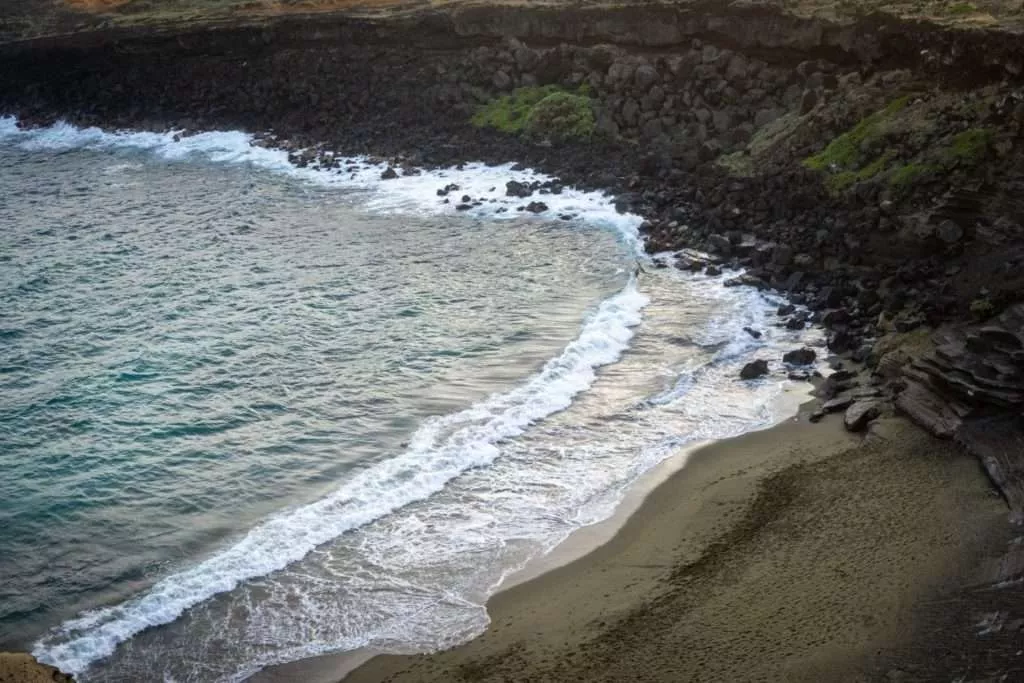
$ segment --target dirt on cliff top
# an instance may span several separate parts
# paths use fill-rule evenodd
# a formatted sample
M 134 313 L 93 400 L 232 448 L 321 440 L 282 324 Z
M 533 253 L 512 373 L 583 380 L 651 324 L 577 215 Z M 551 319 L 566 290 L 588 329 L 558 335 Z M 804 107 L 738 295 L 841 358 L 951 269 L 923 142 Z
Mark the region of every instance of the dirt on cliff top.
M 4 0 L 0 9 L 0 43 L 63 34 L 120 29 L 141 31 L 187 29 L 244 24 L 258 25 L 286 17 L 315 16 L 322 19 L 324 15 L 386 18 L 393 15 L 402 16 L 421 11 L 453 11 L 470 6 L 571 7 L 577 10 L 621 7 L 625 5 L 668 5 L 700 11 L 775 11 L 794 16 L 843 23 L 879 13 L 902 19 L 925 20 L 939 25 L 968 29 L 973 28 L 1024 29 L 1024 0 L 740 0 L 730 3 L 719 0 L 617 0 L 581 3 L 577 0 Z
M 34 657 L 26 653 L 0 652 L 0 683 L 73 683 L 73 677 L 63 674 L 54 668 L 37 662 Z

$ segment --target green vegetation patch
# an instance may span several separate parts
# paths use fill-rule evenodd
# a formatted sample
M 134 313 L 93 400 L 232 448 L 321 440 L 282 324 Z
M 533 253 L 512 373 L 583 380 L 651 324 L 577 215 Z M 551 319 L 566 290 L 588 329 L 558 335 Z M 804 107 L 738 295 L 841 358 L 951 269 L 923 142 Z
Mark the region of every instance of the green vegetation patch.
M 886 135 L 886 122 L 906 107 L 909 101 L 909 96 L 905 96 L 892 101 L 883 109 L 865 118 L 850 130 L 835 138 L 819 153 L 805 159 L 803 163 L 806 168 L 830 174 L 824 183 L 832 194 L 840 194 L 856 184 L 873 178 L 884 171 L 895 156 L 894 152 L 888 151 L 867 161 L 864 159 L 866 150 L 877 148 L 876 143 Z
M 579 138 L 592 136 L 595 128 L 595 119 L 590 98 L 586 96 L 564 92 L 557 92 L 549 95 L 535 105 L 527 117 L 525 131 L 528 135 L 539 136 L 550 136 L 560 138 Z
M 889 183 L 893 188 L 901 190 L 908 188 L 918 181 L 917 180 L 938 170 L 935 166 L 929 164 L 917 163 L 909 163 L 895 167 L 889 177 Z
M 571 93 L 553 85 L 519 88 L 508 94 L 493 99 L 482 106 L 471 119 L 472 124 L 479 127 L 490 127 L 506 133 L 541 137 L 546 136 L 562 138 L 589 137 L 596 130 L 592 102 L 585 87 Z
M 970 2 L 956 2 L 946 7 L 946 13 L 953 16 L 960 16 L 972 14 L 977 12 L 977 6 Z
M 839 172 L 857 170 L 863 144 L 878 138 L 881 134 L 882 123 L 905 108 L 909 101 L 909 96 L 904 96 L 893 101 L 882 110 L 867 117 L 858 123 L 854 128 L 832 140 L 826 148 L 819 153 L 804 160 L 804 165 L 812 170 Z
M 854 171 L 844 171 L 831 175 L 825 183 L 832 193 L 837 194 L 843 192 L 859 182 L 865 181 L 875 177 L 884 170 L 895 155 L 891 152 L 887 152 L 858 170 Z
M 975 128 L 961 132 L 954 137 L 946 154 L 950 160 L 971 163 L 976 163 L 982 159 L 992 142 L 993 133 L 990 129 L 982 128 Z

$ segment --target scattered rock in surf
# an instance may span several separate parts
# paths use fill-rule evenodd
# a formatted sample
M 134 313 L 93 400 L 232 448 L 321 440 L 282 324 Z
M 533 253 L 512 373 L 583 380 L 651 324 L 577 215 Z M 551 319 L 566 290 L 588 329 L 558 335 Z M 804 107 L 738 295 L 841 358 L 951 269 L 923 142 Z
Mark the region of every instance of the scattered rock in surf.
M 730 241 L 726 236 L 719 234 L 712 234 L 707 238 L 709 246 L 714 252 L 726 257 L 730 255 L 732 250 L 732 246 Z
M 743 330 L 749 334 L 753 339 L 759 339 L 763 336 L 761 332 L 750 327 L 744 327 Z
M 442 188 L 437 190 L 437 195 L 442 197 L 447 196 L 450 192 L 457 191 L 461 189 L 457 184 L 449 184 Z
M 510 181 L 506 183 L 506 196 L 525 198 L 530 196 L 533 194 L 533 190 L 528 184 L 516 181 Z
M 468 203 L 461 203 L 457 205 L 456 205 L 455 209 L 458 211 L 467 211 L 471 209 L 472 205 Z
M 548 206 L 544 203 L 535 201 L 530 203 L 526 206 L 526 210 L 533 213 L 537 214 L 542 213 L 548 210 Z
M 847 330 L 837 330 L 828 335 L 827 342 L 827 348 L 834 353 L 842 353 L 850 349 L 854 342 L 853 338 Z
M 814 362 L 816 358 L 816 352 L 812 349 L 806 347 L 787 352 L 783 356 L 783 362 L 793 365 L 808 365 Z
M 856 402 L 847 409 L 844 418 L 844 425 L 847 430 L 853 432 L 859 432 L 864 430 L 871 421 L 878 417 L 881 412 L 881 408 L 878 401 L 870 400 Z
M 399 176 L 398 172 L 394 168 L 389 166 L 380 176 L 382 180 L 388 180 L 398 178 Z
M 727 287 L 746 286 L 756 287 L 759 290 L 764 290 L 769 288 L 769 284 L 762 279 L 749 273 L 745 273 L 741 275 L 724 281 L 722 285 Z
M 755 379 L 767 375 L 769 371 L 767 360 L 759 359 L 745 365 L 740 372 L 740 378 L 745 380 Z
M 786 321 L 785 326 L 787 329 L 794 330 L 800 330 L 804 329 L 809 318 L 809 314 L 805 312 L 801 312 L 794 315 Z
M 790 315 L 795 312 L 796 308 L 793 304 L 784 304 L 779 306 L 777 310 L 777 315 L 780 317 L 785 317 Z
M 802 370 L 800 371 L 794 371 L 790 372 L 787 376 L 789 380 L 794 381 L 804 381 L 802 382 L 810 381 L 813 375 L 810 371 Z
M 840 324 L 846 323 L 850 318 L 849 312 L 845 309 L 841 308 L 825 310 L 821 315 L 820 320 L 821 324 L 830 328 Z
M 461 199 L 462 204 L 463 203 L 469 203 L 472 201 L 472 197 L 468 195 L 463 195 Z
M 709 276 L 720 276 L 722 273 L 722 269 L 715 265 L 708 265 L 704 272 Z

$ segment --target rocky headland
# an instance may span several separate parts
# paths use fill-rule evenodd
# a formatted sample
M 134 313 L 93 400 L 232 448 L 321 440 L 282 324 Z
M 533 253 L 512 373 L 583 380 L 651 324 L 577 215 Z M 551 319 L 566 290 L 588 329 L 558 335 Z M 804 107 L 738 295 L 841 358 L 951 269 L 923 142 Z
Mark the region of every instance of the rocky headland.
M 675 267 L 716 272 L 735 268 L 731 284 L 784 291 L 794 304 L 779 309 L 779 325 L 826 327 L 828 350 L 845 365 L 820 387 L 820 415 L 843 410 L 848 430 L 870 432 L 873 419 L 896 411 L 978 457 L 1019 523 L 1024 515 L 1024 84 L 1024 7 L 934 2 L 915 15 L 902 5 L 838 4 L 828 12 L 769 3 L 487 4 L 331 6 L 245 15 L 218 14 L 212 21 L 150 23 L 101 3 L 89 22 L 55 22 L 46 30 L 28 30 L 28 9 L 0 33 L 0 114 L 16 114 L 23 126 L 45 125 L 62 118 L 80 125 L 183 131 L 238 128 L 262 135 L 265 144 L 288 148 L 296 164 L 340 169 L 335 155 L 367 154 L 390 162 L 385 178 L 470 160 L 522 162 L 576 185 L 613 192 L 621 209 L 641 214 L 650 252 L 675 254 Z M 1012 549 L 990 583 L 1003 586 L 1024 577 L 1024 556 Z M 558 187 L 509 186 L 527 210 L 544 212 L 543 196 Z M 753 371 L 803 373 L 804 356 L 771 361 Z

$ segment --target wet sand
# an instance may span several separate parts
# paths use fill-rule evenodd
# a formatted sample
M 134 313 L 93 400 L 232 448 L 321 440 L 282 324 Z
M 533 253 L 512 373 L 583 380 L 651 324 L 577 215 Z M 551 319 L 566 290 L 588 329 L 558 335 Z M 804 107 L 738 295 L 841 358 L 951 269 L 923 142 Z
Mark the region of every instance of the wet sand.
M 691 456 L 686 465 L 654 490 L 608 542 L 582 558 L 497 594 L 487 606 L 493 622 L 484 635 L 456 649 L 430 655 L 375 657 L 343 679 L 348 683 L 452 681 L 862 681 L 885 675 L 891 653 L 914 638 L 916 613 L 975 577 L 988 557 L 1004 549 L 1006 509 L 975 460 L 959 453 L 953 444 L 933 439 L 899 418 L 883 419 L 866 439 L 845 433 L 837 416 L 812 426 L 802 414 L 778 427 L 707 446 Z

